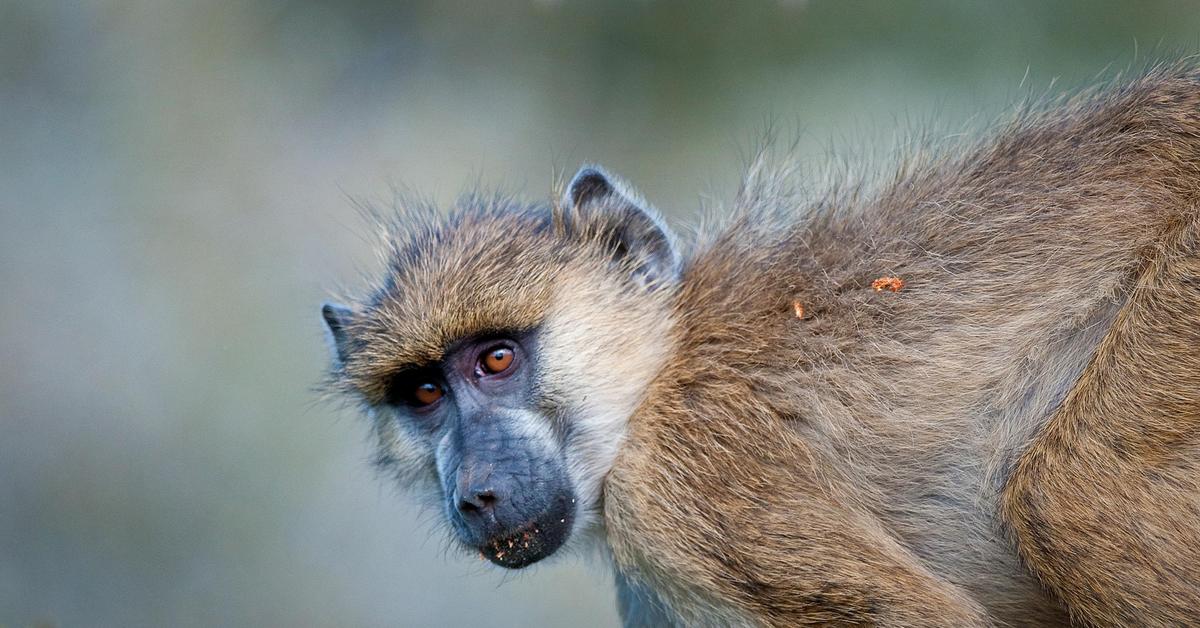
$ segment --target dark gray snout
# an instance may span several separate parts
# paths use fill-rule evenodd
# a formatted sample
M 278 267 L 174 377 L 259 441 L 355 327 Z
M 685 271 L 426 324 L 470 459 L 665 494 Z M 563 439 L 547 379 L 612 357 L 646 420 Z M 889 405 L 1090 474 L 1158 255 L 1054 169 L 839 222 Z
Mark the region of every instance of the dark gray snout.
M 547 453 L 545 445 L 515 434 L 507 426 L 504 418 L 483 418 L 462 433 L 461 459 L 452 478 L 447 478 L 447 510 L 454 527 L 463 542 L 477 549 L 493 563 L 509 568 L 521 568 L 549 556 L 565 542 L 570 533 L 575 513 L 573 492 L 562 461 Z

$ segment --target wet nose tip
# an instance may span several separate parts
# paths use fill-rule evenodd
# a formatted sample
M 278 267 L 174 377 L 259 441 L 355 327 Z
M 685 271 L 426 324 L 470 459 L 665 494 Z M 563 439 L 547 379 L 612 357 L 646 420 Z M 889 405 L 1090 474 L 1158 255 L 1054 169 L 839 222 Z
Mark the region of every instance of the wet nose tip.
M 462 496 L 459 501 L 458 507 L 460 511 L 466 514 L 489 512 L 493 509 L 497 499 L 493 490 L 477 490 L 469 491 Z

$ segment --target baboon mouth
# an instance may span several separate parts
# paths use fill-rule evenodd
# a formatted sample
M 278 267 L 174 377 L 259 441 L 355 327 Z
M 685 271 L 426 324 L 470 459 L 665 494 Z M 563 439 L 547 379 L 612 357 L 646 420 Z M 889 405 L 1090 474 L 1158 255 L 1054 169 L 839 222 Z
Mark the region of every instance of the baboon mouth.
M 564 544 L 570 532 L 574 513 L 565 513 L 552 513 L 520 527 L 510 534 L 494 537 L 478 548 L 481 556 L 499 566 L 511 569 L 520 569 L 550 556 Z

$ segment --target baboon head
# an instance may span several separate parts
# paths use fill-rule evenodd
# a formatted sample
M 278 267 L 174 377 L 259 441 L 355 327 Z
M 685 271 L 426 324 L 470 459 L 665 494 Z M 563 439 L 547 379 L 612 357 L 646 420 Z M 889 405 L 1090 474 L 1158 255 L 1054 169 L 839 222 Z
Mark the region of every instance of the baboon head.
M 571 541 L 597 530 L 605 475 L 619 452 L 627 421 L 668 353 L 671 341 L 671 297 L 677 282 L 679 257 L 668 232 L 650 209 L 611 177 L 594 168 L 584 168 L 574 177 L 560 201 L 547 205 L 522 205 L 502 199 L 466 199 L 448 215 L 403 216 L 386 225 L 387 271 L 378 288 L 352 305 L 325 304 L 322 311 L 334 351 L 331 384 L 366 408 L 378 437 L 378 465 L 439 509 L 459 543 L 503 567 L 520 568 L 547 557 Z

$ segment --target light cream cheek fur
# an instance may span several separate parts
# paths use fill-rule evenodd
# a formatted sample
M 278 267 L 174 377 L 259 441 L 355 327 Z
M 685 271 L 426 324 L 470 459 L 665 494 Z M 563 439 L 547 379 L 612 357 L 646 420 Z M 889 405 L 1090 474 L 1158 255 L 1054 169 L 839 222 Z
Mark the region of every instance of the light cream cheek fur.
M 564 281 L 543 325 L 539 350 L 540 376 L 544 392 L 567 403 L 565 454 L 568 470 L 577 499 L 576 519 L 568 544 L 582 550 L 589 540 L 602 539 L 602 495 L 604 481 L 624 441 L 628 419 L 641 402 L 647 386 L 660 369 L 671 348 L 671 322 L 665 294 L 653 298 L 623 293 L 621 287 L 610 280 L 571 278 Z
M 397 419 L 394 412 L 385 407 L 369 409 L 368 414 L 373 424 L 377 442 L 377 460 L 380 468 L 391 474 L 401 488 L 413 495 L 422 505 L 438 512 L 442 511 L 442 490 L 438 481 L 438 471 L 435 460 L 434 444 L 429 438 L 405 429 Z

